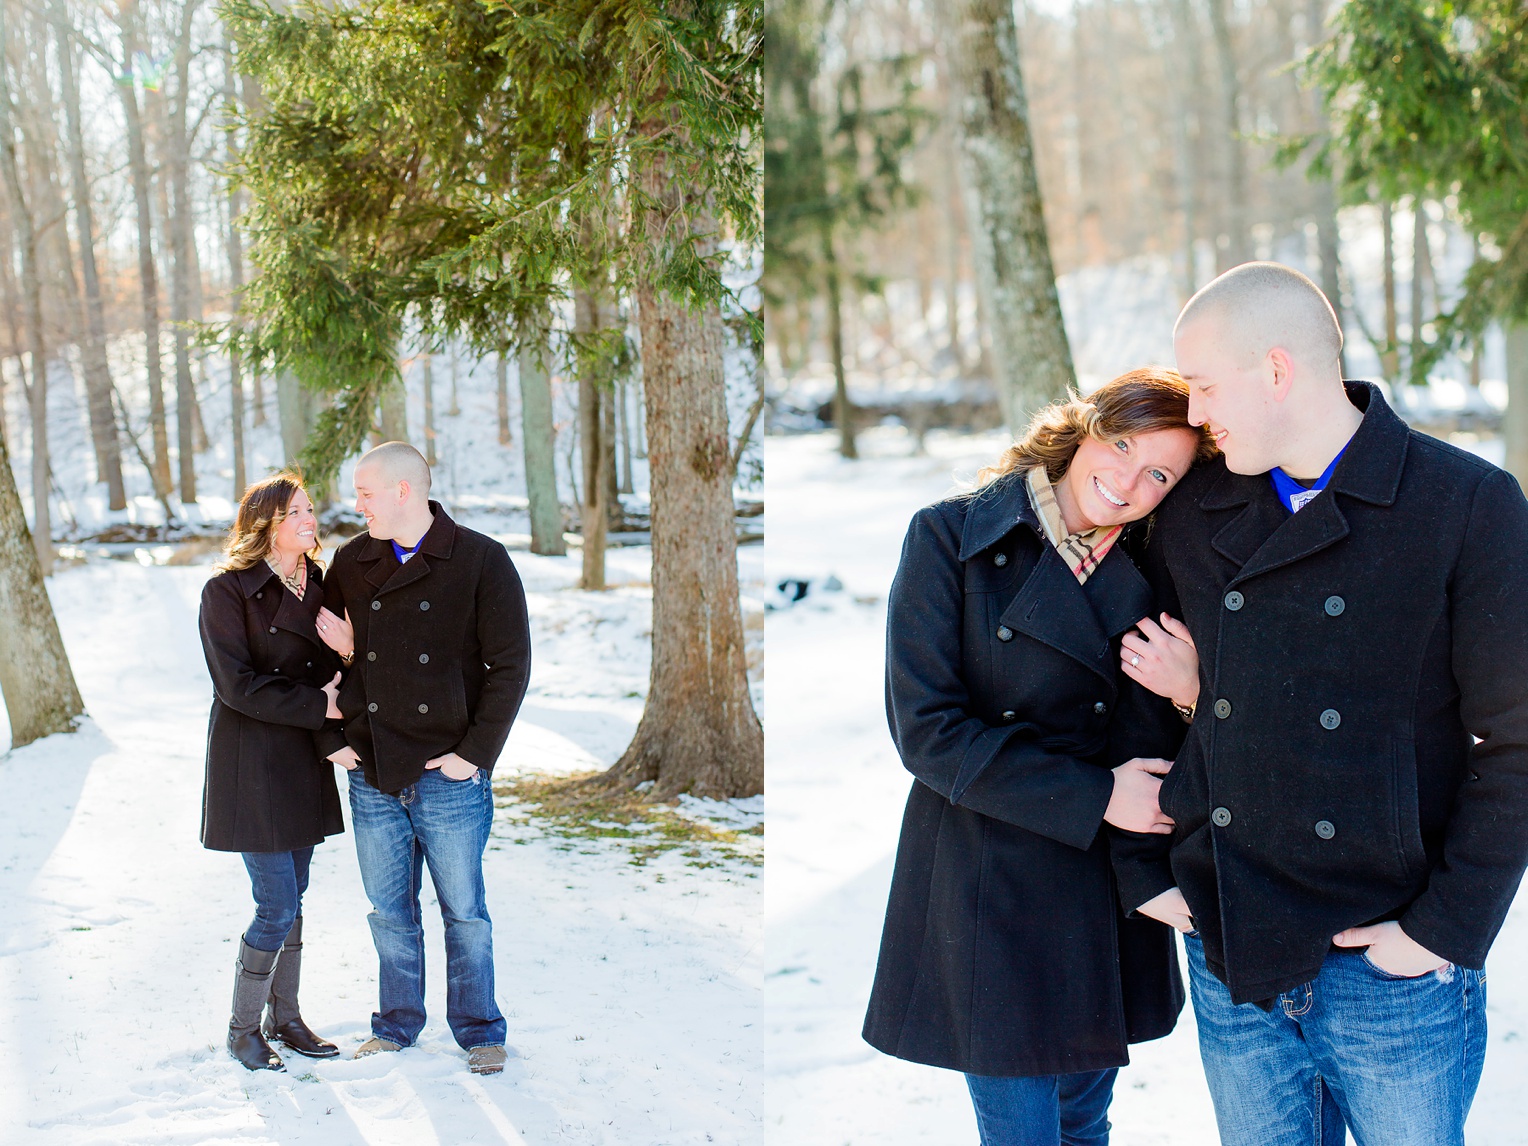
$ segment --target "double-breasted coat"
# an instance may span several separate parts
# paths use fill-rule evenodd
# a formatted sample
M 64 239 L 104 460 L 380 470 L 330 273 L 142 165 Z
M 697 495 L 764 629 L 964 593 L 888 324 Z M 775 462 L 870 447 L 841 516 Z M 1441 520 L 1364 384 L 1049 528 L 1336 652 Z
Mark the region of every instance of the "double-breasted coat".
M 414 556 L 400 564 L 389 541 L 358 534 L 337 551 L 326 585 L 332 612 L 347 611 L 355 633 L 354 662 L 339 695 L 344 730 L 324 735 L 326 756 L 348 743 L 358 753 L 367 783 L 393 794 L 419 779 L 428 760 L 454 751 L 487 774 L 492 772 L 527 689 L 531 655 L 527 607 L 521 582 L 503 544 L 454 522 L 437 501 L 429 502 L 435 518 Z
M 1153 551 L 1144 567 L 1193 634 L 1202 666 L 1195 724 L 1159 794 L 1163 810 L 1177 822 L 1168 861 L 1158 840 L 1135 840 L 1136 859 L 1121 861 L 1119 875 L 1127 906 L 1137 906 L 1177 882 L 1203 937 L 1207 962 L 1238 1003 L 1265 1000 L 1315 978 L 1337 931 L 1391 919 L 1422 946 L 1459 965 L 1480 969 L 1528 863 L 1528 505 L 1513 477 L 1475 456 L 1408 428 L 1371 384 L 1347 387 L 1364 418 L 1322 493 L 1292 516 L 1277 499 L 1267 475 L 1237 475 L 1218 460 L 1188 475 L 1158 516 Z
M 889 724 L 902 761 L 915 778 L 907 804 L 864 1036 L 874 1047 L 900 1058 L 987 1076 L 1033 1076 L 1103 1069 L 1128 1062 L 1127 1045 L 1169 1033 L 1184 1002 L 1171 931 L 1152 920 L 1124 918 L 1118 906 L 1102 819 L 1113 789 L 1110 767 L 1136 754 L 1170 756 L 1177 744 L 1132 745 L 1128 708 L 1157 702 L 1116 671 L 1120 636 L 1153 610 L 1152 593 L 1120 543 L 1082 586 L 1041 533 L 1020 474 L 1011 474 L 968 496 L 954 498 L 920 511 L 911 524 L 889 600 L 886 689 Z
M 345 830 L 332 765 L 322 758 L 314 737 L 324 725 L 327 700 L 322 688 L 340 667 L 339 659 L 318 638 L 314 618 L 325 600 L 323 574 L 307 557 L 307 587 L 300 601 L 263 561 L 243 570 L 225 572 L 209 579 L 202 592 L 199 625 L 205 656 L 214 687 L 208 734 L 201 839 L 207 849 L 256 852 L 289 851 L 313 845 Z

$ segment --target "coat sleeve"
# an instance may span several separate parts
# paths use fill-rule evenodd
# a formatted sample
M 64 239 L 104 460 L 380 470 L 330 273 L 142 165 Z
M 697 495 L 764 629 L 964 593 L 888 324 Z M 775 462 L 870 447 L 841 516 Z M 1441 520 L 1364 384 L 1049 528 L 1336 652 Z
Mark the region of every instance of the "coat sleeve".
M 1109 763 L 1114 766 L 1133 758 L 1174 759 L 1182 745 L 1187 726 L 1170 701 L 1154 694 L 1121 672 L 1120 691 L 1111 723 Z M 1112 826 L 1108 827 L 1112 860 L 1123 911 L 1131 916 L 1137 908 L 1176 885 L 1169 858 L 1173 835 L 1128 832 Z M 1158 612 L 1166 612 L 1181 620 L 1182 612 L 1159 536 L 1149 538 L 1135 560 L 1151 587 Z
M 464 759 L 490 774 L 502 750 L 527 689 L 531 655 L 527 606 L 521 582 L 504 546 L 494 543 L 489 548 L 476 588 L 477 636 L 487 675 L 466 735 L 454 751 Z
M 326 719 L 322 727 L 312 734 L 319 757 L 324 760 L 347 745 L 344 729 L 345 721 L 341 719 Z M 343 615 L 344 601 L 339 579 L 332 566 L 327 575 L 322 576 L 323 606 L 336 614 Z M 348 671 L 335 653 L 324 645 L 320 651 L 325 658 L 326 667 L 348 676 Z
M 1444 837 L 1442 854 L 1424 892 L 1399 920 L 1404 932 L 1429 950 L 1461 966 L 1480 968 L 1514 898 L 1528 859 L 1528 505 L 1516 481 L 1504 471 L 1494 471 L 1480 484 L 1450 590 L 1452 661 L 1463 727 L 1478 740 L 1469 752 L 1469 775 L 1459 787 Z
M 1025 725 L 993 726 L 971 714 L 971 697 L 961 676 L 962 652 L 963 574 L 954 527 L 937 506 L 920 511 L 910 527 L 888 601 L 886 700 L 891 732 L 904 765 L 917 779 L 954 803 L 1080 849 L 1092 846 L 1112 792 L 1112 773 L 1068 754 L 1047 750 L 1024 735 Z
M 203 590 L 199 624 L 205 656 L 217 698 L 228 707 L 248 717 L 274 724 L 294 726 L 316 731 L 324 725 L 328 699 L 322 689 L 262 670 L 253 664 L 246 632 L 243 597 L 232 578 L 216 577 L 208 581 Z

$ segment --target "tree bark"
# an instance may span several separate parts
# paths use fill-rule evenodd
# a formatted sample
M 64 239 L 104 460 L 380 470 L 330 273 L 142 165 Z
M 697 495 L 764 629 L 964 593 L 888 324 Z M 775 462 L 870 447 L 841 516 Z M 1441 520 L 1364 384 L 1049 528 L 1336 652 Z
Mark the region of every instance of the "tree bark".
M 1418 376 L 1417 366 L 1425 350 L 1425 342 L 1422 329 L 1425 321 L 1424 281 L 1430 265 L 1426 227 L 1426 214 L 1421 196 L 1414 196 L 1412 205 L 1413 221 L 1409 319 L 1410 323 L 1409 356 L 1408 362 L 1410 382 L 1421 386 L 1427 379 Z
M 1005 0 L 960 0 L 941 9 L 949 23 L 953 86 L 960 102 L 964 157 L 969 191 L 969 228 L 976 254 L 979 290 L 986 298 L 996 385 L 1009 426 L 1017 432 L 1035 409 L 1062 396 L 1076 381 L 1061 314 L 1036 171 L 1012 5 Z
M 604 462 L 606 458 L 603 409 L 609 398 L 602 390 L 601 369 L 585 355 L 579 358 L 579 423 L 582 458 L 582 496 L 580 506 L 582 545 L 581 590 L 600 591 L 606 589 L 605 568 L 607 498 Z M 602 298 L 592 290 L 579 287 L 574 294 L 576 331 L 583 335 L 593 335 L 602 329 L 604 321 Z
M 241 354 L 236 342 L 229 354 L 229 375 L 232 415 L 232 443 L 234 478 L 233 502 L 237 505 L 248 485 L 244 435 L 245 427 L 245 398 L 241 367 Z M 229 268 L 230 308 L 235 329 L 243 329 L 240 313 L 244 283 L 244 270 L 242 254 L 242 237 L 238 222 L 240 199 L 237 184 L 230 179 L 227 186 L 228 214 L 227 253 Z M 237 98 L 232 45 L 225 35 L 222 46 L 224 73 L 224 98 L 230 111 L 235 107 Z M 225 134 L 226 160 L 230 170 L 236 169 L 240 153 L 233 125 L 228 123 Z
M 96 459 L 98 480 L 107 484 L 109 509 L 116 511 L 127 508 L 120 447 L 111 397 L 112 381 L 105 351 L 106 336 L 103 301 L 94 249 L 95 235 L 73 45 L 70 36 L 70 24 L 62 0 L 54 0 L 52 9 L 69 140 L 68 150 L 84 292 L 85 317 L 81 356 L 87 394 L 90 427 Z
M 827 293 L 827 313 L 829 333 L 829 346 L 835 381 L 833 408 L 835 425 L 839 433 L 839 454 L 846 459 L 857 459 L 858 455 L 854 421 L 854 410 L 847 389 L 844 355 L 841 284 L 831 226 L 825 224 L 821 235 L 824 276 Z
M 658 293 L 646 277 L 636 289 L 651 469 L 653 622 L 651 675 L 647 703 L 631 745 L 607 774 L 607 783 L 627 788 L 652 779 L 653 798 L 670 798 L 682 792 L 718 798 L 752 795 L 763 790 L 763 735 L 748 688 L 737 571 L 730 442 L 723 364 L 723 326 L 719 307 L 691 308 L 685 300 Z M 715 226 L 704 201 L 685 203 L 685 198 L 707 194 L 690 176 L 683 161 L 685 134 L 677 120 L 665 115 L 644 125 L 645 132 L 672 136 L 667 152 L 656 153 L 638 174 L 647 204 L 635 224 L 652 241 L 695 242 L 698 256 L 716 257 Z
M 536 554 L 561 556 L 566 554 L 561 506 L 558 501 L 554 450 L 555 440 L 550 377 L 537 349 L 522 345 L 517 359 L 522 413 L 522 447 L 531 531 L 531 551 Z
M 1225 268 L 1247 262 L 1251 256 L 1248 229 L 1247 179 L 1245 146 L 1242 136 L 1240 109 L 1242 94 L 1236 58 L 1228 20 L 1226 0 L 1208 0 L 1208 8 L 1220 74 L 1226 163 L 1226 229 L 1230 242 L 1225 251 Z
M 379 400 L 379 414 L 381 434 L 384 441 L 408 441 L 407 416 L 407 393 L 400 373 L 384 385 Z
M 296 466 L 309 437 L 317 415 L 318 407 L 316 395 L 300 383 L 295 374 L 288 370 L 283 370 L 276 375 L 278 414 L 286 466 Z
M 195 424 L 196 396 L 191 372 L 187 325 L 191 321 L 193 259 L 191 230 L 192 224 L 189 185 L 189 140 L 187 136 L 191 23 L 199 0 L 184 0 L 175 51 L 176 98 L 169 115 L 167 149 L 173 208 L 166 222 L 172 255 L 172 315 L 177 397 L 177 439 L 181 504 L 197 502 L 195 463 L 197 439 Z
M 124 112 L 137 223 L 138 261 L 153 449 L 153 474 L 156 497 L 169 498 L 173 490 L 163 388 L 158 289 L 153 243 L 153 220 L 151 202 L 151 181 L 144 134 L 144 121 L 134 82 L 117 85 Z M 130 76 L 139 54 L 136 3 L 122 5 L 117 17 L 122 39 L 125 73 Z
M 617 432 L 620 445 L 620 480 L 617 492 L 621 494 L 634 494 L 632 463 L 631 421 L 629 409 L 629 383 L 624 376 L 616 382 L 615 392 L 618 420 Z
M 71 731 L 84 709 L 47 592 L 44 576 L 14 481 L 5 440 L 0 436 L 0 634 L 4 634 L 4 655 L 0 657 L 0 688 L 11 726 L 11 748 L 17 748 L 52 734 Z
M 10 198 L 11 214 L 21 252 L 21 289 L 31 362 L 32 382 L 29 393 L 32 434 L 31 482 L 34 504 L 34 526 L 32 536 L 41 577 L 52 571 L 53 556 L 51 532 L 47 411 L 48 371 L 35 224 L 32 206 L 25 197 L 17 159 L 15 126 L 7 61 L 10 38 L 4 5 L 0 3 L 0 170 Z M 4 481 L 10 482 L 8 469 Z
M 422 374 L 424 426 L 423 431 L 425 442 L 424 456 L 428 465 L 434 467 L 437 461 L 435 440 L 436 436 L 434 402 L 433 356 L 428 350 L 422 354 Z
M 1528 485 L 1528 323 L 1505 323 L 1508 400 L 1504 421 L 1505 453 L 1505 468 L 1517 478 L 1520 484 Z
M 1381 204 L 1384 313 L 1386 346 L 1380 353 L 1382 371 L 1386 381 L 1393 385 L 1399 381 L 1399 351 L 1395 269 L 1393 204 L 1387 200 Z
M 509 403 L 508 374 L 508 344 L 501 341 L 496 356 L 496 380 L 499 444 L 508 446 L 512 440 Z

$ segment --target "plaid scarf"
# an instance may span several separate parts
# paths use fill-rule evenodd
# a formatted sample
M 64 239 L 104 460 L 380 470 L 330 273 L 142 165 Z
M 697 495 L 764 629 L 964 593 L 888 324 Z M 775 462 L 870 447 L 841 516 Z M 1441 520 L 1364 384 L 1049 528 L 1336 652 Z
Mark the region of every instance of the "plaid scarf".
M 1107 554 L 1123 530 L 1123 526 L 1099 527 L 1076 533 L 1068 533 L 1055 492 L 1043 466 L 1035 466 L 1027 472 L 1027 487 L 1044 534 L 1065 561 L 1080 584 L 1085 583 Z
M 305 560 L 300 561 L 295 569 L 292 577 L 288 578 L 283 572 L 278 561 L 268 555 L 265 559 L 267 564 L 275 573 L 284 586 L 294 594 L 299 600 L 303 599 L 305 591 Z

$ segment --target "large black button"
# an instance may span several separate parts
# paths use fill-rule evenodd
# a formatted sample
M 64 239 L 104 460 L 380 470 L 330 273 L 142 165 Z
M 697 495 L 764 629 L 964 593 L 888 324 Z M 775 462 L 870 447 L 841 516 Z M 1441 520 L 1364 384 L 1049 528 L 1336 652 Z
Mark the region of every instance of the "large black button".
M 311 669 L 313 666 L 311 660 L 310 662 L 306 662 L 306 663 L 305 667 Z
M 1011 640 L 1014 634 L 1012 630 L 1005 626 L 999 626 L 996 632 L 997 639 L 1005 642 Z
M 274 634 L 277 632 L 277 628 L 275 626 L 271 626 L 268 630 L 270 634 Z
M 1006 710 L 1001 715 L 1001 719 L 1006 723 L 1010 723 L 1016 720 L 1017 716 L 1016 712 L 1012 710 Z
M 378 710 L 378 706 L 376 702 L 370 702 L 367 707 L 369 712 L 374 713 Z
M 373 651 L 368 651 L 367 656 L 367 660 L 370 662 L 374 662 L 376 659 L 376 653 Z
M 429 710 L 427 704 L 422 703 L 418 705 L 418 712 L 421 714 L 427 714 Z
M 994 563 L 997 567 L 1004 567 L 1008 562 L 1008 554 L 1000 552 L 995 554 L 993 559 Z
M 1333 838 L 1335 834 L 1335 828 L 1333 824 L 1325 820 L 1321 820 L 1314 825 L 1314 829 L 1319 838 L 1325 840 L 1329 840 Z
M 380 610 L 381 605 L 379 600 L 373 600 L 371 604 L 371 609 L 374 611 Z
M 256 599 L 263 599 L 263 591 L 257 591 L 256 595 Z
M 1245 599 L 1242 593 L 1233 589 L 1225 595 L 1224 602 L 1226 608 L 1231 611 L 1239 611 L 1245 603 Z
M 425 653 L 421 653 L 418 659 L 420 664 L 427 664 L 429 661 L 429 655 Z
M 1107 712 L 1107 706 L 1105 702 L 1099 701 L 1093 705 L 1093 710 L 1095 714 L 1102 715 Z
M 427 601 L 421 601 L 419 607 L 421 611 L 428 611 L 430 607 L 430 603 Z
M 1227 699 L 1222 698 L 1216 700 L 1213 707 L 1213 711 L 1217 717 L 1223 719 L 1228 718 L 1232 710 L 1231 704 Z
M 1323 728 L 1329 730 L 1334 730 L 1340 725 L 1341 721 L 1340 713 L 1334 709 L 1327 709 L 1322 712 L 1320 716 L 1320 723 Z
M 1213 823 L 1218 826 L 1223 827 L 1228 826 L 1232 821 L 1232 814 L 1229 809 L 1222 807 L 1217 807 L 1212 813 L 1211 818 Z
M 1324 604 L 1325 612 L 1330 616 L 1335 617 L 1341 615 L 1345 608 L 1345 604 L 1344 599 L 1340 596 L 1334 595 L 1328 597 Z

